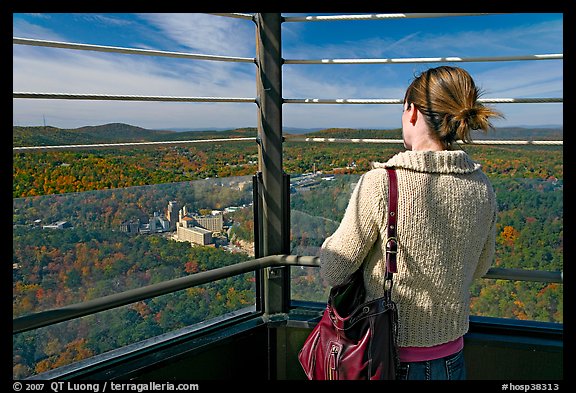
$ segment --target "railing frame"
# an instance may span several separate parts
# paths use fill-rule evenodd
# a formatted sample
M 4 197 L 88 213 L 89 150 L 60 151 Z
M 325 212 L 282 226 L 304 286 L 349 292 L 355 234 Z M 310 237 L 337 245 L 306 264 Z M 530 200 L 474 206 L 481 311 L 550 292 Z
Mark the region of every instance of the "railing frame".
M 257 79 L 258 130 L 259 168 L 258 184 L 259 208 L 258 216 L 260 228 L 255 231 L 255 235 L 262 235 L 258 241 L 259 247 L 256 251 L 256 256 L 265 256 L 289 253 L 289 217 L 284 210 L 289 207 L 289 188 L 286 183 L 286 175 L 283 171 L 282 141 L 282 63 L 281 26 L 282 18 L 280 13 L 257 13 L 254 19 L 256 26 L 256 51 Z M 265 314 L 284 313 L 288 311 L 290 299 L 290 282 L 289 269 L 285 267 L 278 267 L 273 269 L 264 270 L 266 277 L 263 281 L 264 309 Z
M 263 296 L 256 298 L 258 312 L 263 312 L 264 317 L 287 313 L 290 308 L 290 266 L 320 266 L 318 257 L 287 255 L 289 251 L 290 216 L 289 211 L 289 177 L 283 172 L 282 151 L 283 138 L 282 131 L 282 103 L 299 103 L 367 103 L 353 100 L 282 99 L 282 65 L 287 62 L 282 59 L 281 27 L 282 21 L 297 21 L 283 18 L 280 13 L 257 13 L 251 18 L 256 25 L 256 75 L 258 118 L 259 172 L 253 181 L 259 190 L 255 194 L 255 217 L 260 218 L 255 233 L 256 259 L 183 277 L 64 307 L 23 316 L 13 319 L 13 335 L 77 318 L 229 277 L 253 271 L 258 274 L 256 292 L 262 290 Z M 484 278 L 554 282 L 563 282 L 563 273 L 492 268 Z M 174 101 L 255 102 L 250 98 L 186 97 L 156 97 L 76 95 L 62 97 L 66 99 L 85 99 Z M 89 50 L 93 50 L 209 60 L 251 62 L 249 58 L 210 57 L 202 55 L 92 46 Z M 14 98 L 39 98 L 38 93 L 13 93 Z M 293 64 L 311 62 L 326 63 L 326 60 L 291 60 Z M 44 46 L 57 46 L 63 43 L 44 42 Z M 328 63 L 353 62 L 348 59 L 336 60 Z M 245 18 L 250 17 L 244 14 L 225 14 Z M 24 39 L 16 44 L 33 44 Z M 553 102 L 562 102 L 562 99 L 549 99 Z M 486 61 L 486 59 L 472 59 L 471 61 Z M 363 62 L 374 62 L 364 58 Z
M 282 146 L 284 139 L 282 132 L 282 104 L 291 101 L 282 98 L 282 65 L 286 62 L 282 57 L 281 24 L 288 20 L 279 13 L 256 13 L 250 18 L 245 14 L 220 14 L 250 19 L 256 24 L 256 57 L 254 61 L 257 67 L 256 81 L 257 97 L 254 101 L 247 99 L 242 100 L 256 102 L 258 109 L 258 136 L 256 140 L 259 146 L 259 171 L 254 178 L 255 191 L 254 216 L 258 220 L 255 231 L 256 259 L 250 262 L 211 271 L 117 294 L 79 304 L 13 319 L 13 334 L 75 318 L 197 285 L 220 278 L 253 270 L 263 269 L 257 278 L 257 294 L 262 293 L 257 299 L 257 309 L 269 315 L 288 312 L 290 305 L 290 263 L 302 266 L 316 266 L 314 259 L 304 259 L 287 255 L 290 251 L 289 176 L 283 172 Z M 81 45 L 73 49 L 117 51 L 141 54 L 201 58 L 205 60 L 214 60 L 191 54 L 135 50 Z M 509 279 L 510 269 L 492 269 L 488 277 Z M 543 281 L 562 281 L 562 273 L 543 274 Z M 512 276 L 522 280 L 533 276 L 533 272 L 518 270 Z M 39 45 L 38 40 L 13 39 L 15 44 Z M 42 41 L 41 45 L 61 47 L 64 43 Z M 426 14 L 411 14 L 411 17 L 422 17 Z M 229 61 L 229 58 L 219 57 L 215 60 Z M 329 103 L 340 103 L 340 100 L 328 100 Z M 251 59 L 232 59 L 236 61 L 251 61 Z M 378 17 L 390 17 L 390 15 L 378 14 Z M 407 17 L 404 13 L 392 17 Z M 176 97 L 168 97 L 172 100 L 183 99 Z M 368 17 L 373 20 L 374 15 Z
M 273 267 L 289 269 L 290 266 L 320 267 L 319 258 L 314 256 L 301 256 L 280 254 L 267 256 L 224 267 L 214 269 L 167 281 L 110 295 L 96 299 L 59 308 L 27 315 L 13 319 L 13 335 L 92 314 L 147 299 L 245 273 Z M 483 278 L 528 281 L 550 282 L 563 283 L 563 272 L 531 271 L 520 269 L 491 268 Z

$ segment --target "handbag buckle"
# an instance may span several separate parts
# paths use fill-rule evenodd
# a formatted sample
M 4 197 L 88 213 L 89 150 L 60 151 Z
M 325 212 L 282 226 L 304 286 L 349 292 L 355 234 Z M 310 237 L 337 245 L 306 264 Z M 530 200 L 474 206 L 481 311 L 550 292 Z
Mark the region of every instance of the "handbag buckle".
M 388 237 L 385 244 L 386 249 L 386 253 L 393 254 L 397 254 L 397 239 L 394 235 L 393 237 Z

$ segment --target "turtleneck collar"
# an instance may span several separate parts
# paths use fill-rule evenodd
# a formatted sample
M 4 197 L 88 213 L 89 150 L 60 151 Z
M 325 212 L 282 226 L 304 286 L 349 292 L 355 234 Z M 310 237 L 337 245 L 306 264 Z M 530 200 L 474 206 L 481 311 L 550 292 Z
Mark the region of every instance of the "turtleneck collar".
M 390 167 L 403 168 L 420 172 L 439 173 L 447 174 L 452 173 L 461 174 L 470 173 L 481 168 L 480 164 L 472 160 L 466 152 L 461 150 L 425 151 L 411 151 L 409 150 L 395 155 L 385 163 L 377 162 L 372 163 L 374 168 L 381 168 Z

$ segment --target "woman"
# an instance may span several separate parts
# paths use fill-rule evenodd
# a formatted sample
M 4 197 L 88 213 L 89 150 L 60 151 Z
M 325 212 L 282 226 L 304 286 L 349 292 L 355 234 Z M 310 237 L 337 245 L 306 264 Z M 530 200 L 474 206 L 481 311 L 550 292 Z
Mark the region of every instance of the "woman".
M 452 149 L 457 139 L 469 144 L 471 130 L 487 131 L 493 127 L 489 118 L 504 116 L 478 102 L 480 92 L 468 72 L 458 67 L 441 66 L 427 70 L 415 78 L 405 93 L 402 129 L 405 150 L 383 163 L 375 162 L 372 169 L 361 177 L 352 194 L 340 226 L 323 244 L 320 250 L 321 275 L 330 286 L 341 284 L 358 268 L 364 269 L 364 279 L 368 300 L 383 296 L 385 265 L 383 241 L 386 237 L 386 225 L 388 181 L 385 167 L 396 167 L 399 197 L 397 223 L 398 250 L 397 265 L 392 296 L 398 307 L 398 340 L 400 364 L 397 379 L 466 379 L 463 351 L 463 337 L 469 326 L 470 286 L 473 280 L 484 275 L 493 261 L 495 252 L 495 228 L 497 205 L 493 188 L 480 166 L 465 151 Z

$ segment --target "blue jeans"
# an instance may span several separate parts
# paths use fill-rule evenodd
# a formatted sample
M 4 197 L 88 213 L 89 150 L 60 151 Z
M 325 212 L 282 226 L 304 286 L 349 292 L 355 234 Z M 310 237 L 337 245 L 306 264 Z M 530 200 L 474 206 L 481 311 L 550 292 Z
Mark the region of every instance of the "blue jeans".
M 466 380 L 466 371 L 463 350 L 460 351 L 447 357 L 426 361 L 401 363 L 397 372 L 397 379 L 402 380 Z

